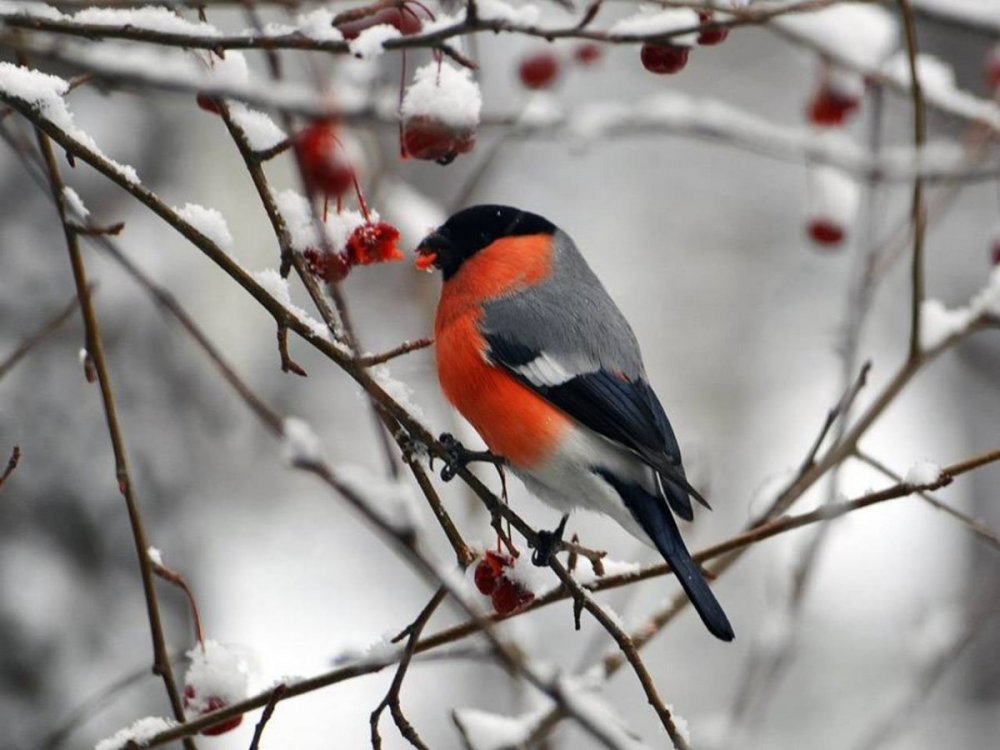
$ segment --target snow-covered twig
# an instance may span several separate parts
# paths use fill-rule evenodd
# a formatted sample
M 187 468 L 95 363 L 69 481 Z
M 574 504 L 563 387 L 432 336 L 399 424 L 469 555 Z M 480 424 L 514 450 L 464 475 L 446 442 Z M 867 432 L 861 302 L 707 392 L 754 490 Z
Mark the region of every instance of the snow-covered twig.
M 952 517 L 974 534 L 981 540 L 996 550 L 1000 551 L 1000 534 L 982 523 L 938 499 L 928 491 L 922 490 L 916 494 L 930 505 Z M 881 461 L 859 449 L 854 453 L 857 459 L 897 482 L 903 482 L 904 478 Z

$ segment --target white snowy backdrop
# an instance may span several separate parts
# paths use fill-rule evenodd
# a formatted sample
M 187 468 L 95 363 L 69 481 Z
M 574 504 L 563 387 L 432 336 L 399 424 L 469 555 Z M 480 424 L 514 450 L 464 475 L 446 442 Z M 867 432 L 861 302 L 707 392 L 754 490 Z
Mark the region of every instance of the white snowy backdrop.
M 462 201 L 510 203 L 544 215 L 569 232 L 636 329 L 652 381 L 675 427 L 696 485 L 708 488 L 714 509 L 683 530 L 693 551 L 738 533 L 796 473 L 828 410 L 844 392 L 844 331 L 857 306 L 850 295 L 871 248 L 908 227 L 912 179 L 893 179 L 867 194 L 843 245 L 818 249 L 804 233 L 810 172 L 802 158 L 782 158 L 656 126 L 625 132 L 583 120 L 579 107 L 596 103 L 634 104 L 661 91 L 720 101 L 813 139 L 803 114 L 817 81 L 818 55 L 763 26 L 747 25 L 716 47 L 696 48 L 678 75 L 657 77 L 642 69 L 635 44 L 605 45 L 600 61 L 585 69 L 568 62 L 576 41 L 553 44 L 565 58 L 561 79 L 546 93 L 527 92 L 517 79 L 517 60 L 546 43 L 517 34 L 467 36 L 462 49 L 477 59 L 484 106 L 476 147 L 447 166 L 400 159 L 394 121 L 346 123 L 343 131 L 363 156 L 360 177 L 370 203 L 403 230 L 404 252 Z M 732 645 L 713 640 L 687 610 L 641 652 L 663 698 L 687 721 L 694 748 L 991 747 L 1000 730 L 997 542 L 912 495 L 831 522 L 795 618 L 788 614 L 792 578 L 815 527 L 760 542 L 714 585 L 738 633 Z M 84 247 L 138 499 L 150 541 L 195 590 L 207 636 L 252 651 L 252 691 L 318 673 L 410 623 L 435 590 L 315 477 L 289 469 L 280 448 L 198 349 L 105 254 Z M 127 516 L 119 494 L 97 386 L 85 381 L 78 358 L 84 331 L 76 314 L 0 378 L 0 452 L 19 444 L 22 460 L 0 488 L 0 725 L 9 748 L 87 747 L 145 715 L 169 716 L 162 683 L 150 674 L 149 629 Z M 135 263 L 173 294 L 246 381 L 275 411 L 309 421 L 331 466 L 360 465 L 384 473 L 385 460 L 363 392 L 328 359 L 292 335 L 289 350 L 309 377 L 280 372 L 272 317 L 176 232 L 86 164 L 70 169 L 56 148 L 63 173 L 98 223 L 126 222 L 116 242 Z M 229 253 L 251 272 L 278 267 L 278 246 L 238 152 L 221 119 L 196 107 L 192 93 L 169 93 L 100 75 L 67 96 L 77 125 L 170 205 L 199 204 L 220 211 L 234 239 Z M 934 179 L 926 188 L 932 211 L 925 242 L 926 294 L 956 308 L 989 283 L 998 216 L 998 116 L 982 68 L 1000 26 L 1000 4 L 984 2 L 916 2 L 919 49 L 951 65 L 958 87 L 978 96 L 990 126 L 931 110 L 927 135 L 970 150 L 935 163 L 978 170 L 976 179 Z M 1000 446 L 1000 338 L 988 331 L 963 340 L 919 373 L 862 440 L 863 450 L 902 475 L 918 460 L 947 465 Z M 0 149 L 0 362 L 74 295 L 63 230 L 48 193 L 32 181 L 15 148 Z M 464 707 L 513 716 L 547 706 L 545 697 L 489 659 L 484 640 L 470 658 L 415 662 L 402 687 L 402 708 L 430 748 L 462 746 L 450 713 Z M 355 269 L 341 285 L 364 348 L 375 353 L 430 334 L 439 281 L 404 262 Z M 395 674 L 392 668 L 278 703 L 261 747 L 367 747 L 370 716 Z M 854 410 L 861 413 L 906 358 L 910 323 L 910 243 L 905 237 L 864 321 L 856 360 L 873 364 Z M 573 673 L 588 669 L 614 643 L 591 618 L 576 633 L 570 602 L 564 601 L 501 625 L 498 632 L 535 661 Z M 321 53 L 284 52 L 288 77 L 350 76 L 384 100 L 398 95 L 399 51 L 361 62 Z M 61 37 L 4 25 L 21 3 L 1 3 L 0 61 L 25 53 L 39 69 L 69 78 L 88 69 L 86 53 L 59 48 Z M 388 365 L 434 433 L 461 428 L 437 387 L 431 349 L 396 358 Z M 864 149 L 877 122 L 883 146 L 909 147 L 913 128 L 910 96 L 886 90 L 878 116 L 871 92 L 842 133 Z M 629 729 L 653 748 L 669 742 L 633 673 L 623 668 L 601 694 Z M 996 530 L 1000 470 L 987 466 L 933 495 Z M 668 576 L 599 595 L 631 628 L 680 590 Z M 794 507 L 797 512 L 893 484 L 857 460 L 847 460 L 832 490 L 827 476 Z M 607 520 L 580 515 L 569 528 L 614 559 L 653 563 L 653 556 Z M 491 545 L 488 513 L 461 482 L 435 482 L 467 542 Z M 192 641 L 189 611 L 178 589 L 157 583 L 178 678 Z M 488 124 L 531 103 L 538 112 L 565 110 L 569 121 L 524 134 Z M 511 479 L 511 506 L 535 528 L 551 528 L 555 518 Z M 246 748 L 258 713 L 219 738 L 196 738 L 201 747 Z M 240 7 L 207 2 L 207 21 L 229 31 L 248 26 Z M 288 154 L 266 164 L 275 190 L 302 187 Z M 566 721 L 548 737 L 546 747 L 591 747 L 594 740 Z M 0 123 L 25 152 L 35 144 L 29 120 L 14 112 Z M 444 561 L 453 554 L 423 505 L 424 536 Z M 577 16 L 546 6 L 538 25 L 561 29 Z M 447 603 L 435 613 L 427 634 L 465 618 Z M 381 725 L 385 748 L 408 747 L 386 715 Z M 596 26 L 635 11 L 631 4 L 608 3 Z M 266 86 L 265 56 L 247 51 L 253 79 Z M 279 4 L 262 5 L 267 19 L 288 21 Z M 409 69 L 425 63 L 426 52 L 410 52 Z M 483 481 L 498 490 L 495 472 L 483 470 Z

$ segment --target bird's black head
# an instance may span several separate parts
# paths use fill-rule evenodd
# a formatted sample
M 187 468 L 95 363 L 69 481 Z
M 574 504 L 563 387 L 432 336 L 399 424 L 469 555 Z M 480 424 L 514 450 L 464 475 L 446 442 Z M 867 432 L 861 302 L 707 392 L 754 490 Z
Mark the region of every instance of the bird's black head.
M 445 280 L 451 278 L 466 260 L 499 239 L 509 237 L 555 233 L 556 227 L 543 217 L 513 207 L 498 205 L 478 205 L 460 211 L 452 216 L 440 227 L 424 239 L 416 249 L 420 257 L 417 262 L 420 268 L 436 267 L 442 271 Z

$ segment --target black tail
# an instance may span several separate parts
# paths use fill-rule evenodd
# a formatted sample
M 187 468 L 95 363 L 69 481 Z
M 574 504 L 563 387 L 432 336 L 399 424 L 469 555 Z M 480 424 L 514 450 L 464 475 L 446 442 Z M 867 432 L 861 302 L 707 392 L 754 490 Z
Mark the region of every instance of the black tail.
M 676 523 L 664 499 L 650 494 L 637 485 L 626 484 L 601 470 L 600 475 L 615 487 L 631 513 L 670 565 L 695 609 L 710 632 L 721 640 L 730 641 L 734 639 L 734 632 L 723 609 L 709 587 L 685 546 Z

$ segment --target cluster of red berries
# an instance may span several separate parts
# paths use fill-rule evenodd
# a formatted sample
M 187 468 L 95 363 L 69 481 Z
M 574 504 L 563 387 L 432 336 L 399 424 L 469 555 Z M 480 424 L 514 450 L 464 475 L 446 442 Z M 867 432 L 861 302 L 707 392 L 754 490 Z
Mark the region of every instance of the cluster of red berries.
M 309 124 L 294 140 L 294 148 L 307 190 L 312 195 L 334 196 L 339 201 L 346 192 L 353 187 L 365 222 L 354 229 L 348 238 L 344 250 L 337 252 L 308 248 L 303 253 L 309 272 L 326 282 L 339 282 L 347 276 L 353 266 L 403 259 L 404 255 L 396 245 L 400 237 L 399 229 L 388 223 L 371 219 L 357 180 L 356 172 L 346 155 L 334 122 L 329 120 L 320 120 Z
M 365 265 L 404 259 L 404 255 L 399 249 L 397 243 L 401 234 L 396 227 L 386 222 L 369 220 L 354 229 L 348 238 L 345 249 L 340 252 L 309 247 L 303 253 L 307 268 L 311 274 L 328 283 L 335 283 L 344 279 L 355 265 Z
M 196 718 L 208 713 L 224 708 L 229 705 L 225 700 L 217 696 L 211 696 L 200 700 L 194 686 L 189 684 L 183 690 L 183 705 L 185 712 L 194 714 Z M 242 723 L 243 715 L 239 714 L 235 716 L 201 730 L 200 734 L 207 736 L 215 736 L 223 734 L 236 728 Z
M 687 64 L 690 50 L 687 46 L 647 42 L 642 45 L 640 52 L 640 59 L 644 68 L 653 73 L 662 75 L 679 73 Z M 702 46 L 714 46 L 722 43 L 728 37 L 729 29 L 722 26 L 701 31 L 697 38 L 697 45 Z M 714 19 L 710 11 L 698 11 L 699 20 L 703 24 L 711 23 Z
M 535 599 L 534 594 L 519 582 L 508 577 L 507 570 L 513 569 L 515 562 L 511 556 L 502 553 L 487 551 L 474 570 L 474 579 L 477 589 L 485 596 L 490 596 L 493 608 L 499 615 L 508 615 L 529 605 Z

